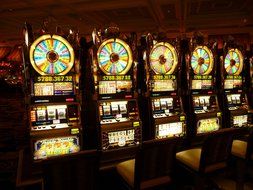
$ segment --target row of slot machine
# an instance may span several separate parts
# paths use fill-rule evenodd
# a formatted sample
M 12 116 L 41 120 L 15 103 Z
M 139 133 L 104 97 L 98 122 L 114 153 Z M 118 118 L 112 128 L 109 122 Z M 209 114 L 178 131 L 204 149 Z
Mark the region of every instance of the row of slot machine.
M 54 156 L 58 156 L 77 152 L 83 149 L 98 148 L 109 155 L 120 156 L 112 152 L 124 152 L 125 156 L 129 156 L 128 148 L 139 146 L 143 140 L 179 137 L 195 138 L 225 127 L 249 127 L 251 122 L 250 117 L 252 105 L 248 100 L 252 95 L 252 59 L 245 58 L 241 49 L 233 45 L 227 46 L 222 53 L 218 53 L 216 45 L 211 46 L 204 44 L 203 40 L 196 40 L 193 44 L 185 40 L 180 44 L 164 38 L 155 37 L 150 34 L 142 37 L 137 47 L 137 38 L 134 33 L 128 36 L 120 35 L 117 27 L 107 28 L 104 32 L 94 30 L 92 34 L 92 45 L 83 46 L 75 45 L 76 41 L 69 41 L 65 36 L 46 34 L 39 36 L 34 40 L 31 28 L 27 28 L 26 39 L 29 43 L 24 46 L 24 71 L 26 82 L 27 101 L 32 152 L 34 160 L 39 160 Z M 87 53 L 86 59 L 81 58 L 83 50 Z M 86 73 L 81 72 L 83 66 Z M 83 79 L 84 85 L 79 84 Z

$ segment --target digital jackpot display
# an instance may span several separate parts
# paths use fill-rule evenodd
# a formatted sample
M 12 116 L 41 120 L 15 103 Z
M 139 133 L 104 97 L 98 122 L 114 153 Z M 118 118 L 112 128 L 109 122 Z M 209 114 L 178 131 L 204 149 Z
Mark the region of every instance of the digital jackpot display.
M 33 85 L 34 89 L 34 96 L 45 96 L 64 95 L 73 95 L 74 93 L 74 83 L 73 76 L 36 76 L 35 78 L 34 76 L 34 81 Z
M 130 75 L 116 76 L 112 76 L 108 75 L 110 76 L 103 76 L 102 80 L 100 81 L 99 82 L 99 94 L 103 95 L 104 94 L 112 94 L 129 92 L 129 94 L 132 90 L 132 79 Z

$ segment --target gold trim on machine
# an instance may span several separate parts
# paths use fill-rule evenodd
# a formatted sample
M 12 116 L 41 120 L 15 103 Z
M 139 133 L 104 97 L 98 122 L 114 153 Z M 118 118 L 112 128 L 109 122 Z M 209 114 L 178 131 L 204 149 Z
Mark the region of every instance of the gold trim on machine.
M 70 71 L 74 64 L 74 51 L 72 47 L 68 41 L 62 37 L 57 35 L 52 35 L 46 34 L 48 35 L 43 35 L 36 39 L 33 43 L 30 48 L 29 57 L 30 55 L 30 61 L 34 69 L 41 75 L 64 75 L 68 73 Z M 34 53 L 37 46 L 42 42 L 50 39 L 53 40 L 57 40 L 64 46 L 65 46 L 69 53 L 69 59 L 63 58 L 65 60 L 60 63 L 58 63 L 59 65 L 54 67 L 58 72 L 59 73 L 54 73 L 54 69 L 53 71 L 51 70 L 52 73 L 44 71 L 43 70 L 39 68 L 38 64 L 35 59 Z M 45 53 L 40 57 L 44 58 L 44 62 L 40 63 L 45 65 L 57 63 L 61 58 L 62 55 L 59 55 L 59 52 L 55 51 L 55 48 L 57 48 L 57 47 L 53 47 L 53 44 L 48 43 L 49 49 L 45 47 L 41 47 Z M 64 67 L 60 68 L 60 64 Z
M 243 57 L 241 51 L 236 48 L 234 49 L 230 49 L 226 55 L 225 59 L 224 60 L 224 65 L 226 72 L 230 75 L 238 75 L 242 72 L 243 66 Z
M 159 42 L 161 43 L 157 43 L 152 49 L 149 58 L 150 66 L 155 73 L 158 74 L 173 74 L 174 70 L 175 70 L 177 65 L 178 65 L 178 57 L 176 49 L 170 44 L 166 42 Z M 162 48 L 160 52 L 155 53 L 156 49 L 158 51 L 160 47 L 164 47 L 165 49 Z M 171 67 L 170 65 L 171 63 Z M 169 55 L 170 54 L 172 55 Z
M 207 75 L 213 70 L 214 62 L 213 54 L 211 50 L 206 46 L 197 46 L 194 50 L 191 55 L 191 67 L 193 70 L 195 74 L 200 75 Z
M 107 75 L 123 75 L 127 73 L 131 67 L 133 62 L 132 52 L 128 44 L 122 40 L 121 40 L 117 38 L 115 39 L 109 39 L 103 42 L 100 46 L 97 52 L 97 56 L 98 64 L 99 68 Z M 102 52 L 103 49 L 103 54 Z

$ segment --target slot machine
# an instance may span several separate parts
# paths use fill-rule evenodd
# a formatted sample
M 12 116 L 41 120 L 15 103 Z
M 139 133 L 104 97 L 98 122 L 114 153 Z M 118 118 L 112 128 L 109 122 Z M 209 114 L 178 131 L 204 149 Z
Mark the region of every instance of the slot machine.
M 145 129 L 143 129 L 143 134 L 147 135 L 146 139 L 158 139 L 184 136 L 185 132 L 186 122 L 185 123 L 186 118 L 182 104 L 181 98 L 179 94 L 180 84 L 180 68 L 181 64 L 178 52 L 176 48 L 172 44 L 168 42 L 168 39 L 159 37 L 158 39 L 154 40 L 154 38 L 150 33 L 146 37 L 146 47 L 143 52 L 143 56 L 146 74 L 141 76 L 146 76 L 143 82 L 146 84 L 145 91 L 140 99 L 141 103 L 141 107 L 142 119 Z M 146 132 L 145 130 L 150 130 Z
M 75 56 L 74 50 L 71 44 L 66 39 L 58 35 L 44 34 L 26 46 L 27 52 L 27 58 L 25 66 L 26 80 L 28 87 L 27 95 L 29 126 L 33 158 L 35 160 L 45 159 L 54 156 L 58 156 L 77 152 L 81 149 L 82 143 L 82 132 L 80 114 L 79 83 L 78 67 L 77 66 L 79 63 Z
M 202 36 L 196 36 L 193 40 L 190 46 L 191 50 L 190 56 L 187 56 L 186 61 L 188 70 L 187 74 L 188 82 L 188 104 L 189 105 L 185 104 L 185 108 L 187 111 L 187 116 L 189 119 L 189 128 L 187 128 L 188 137 L 194 137 L 193 140 L 199 141 L 203 137 L 210 132 L 220 129 L 222 120 L 221 111 L 218 102 L 216 82 L 216 63 L 215 44 L 211 47 L 208 45 L 204 44 L 204 40 Z
M 250 86 L 248 90 L 248 94 L 249 108 L 250 115 L 249 118 L 250 116 L 249 123 L 252 128 L 253 122 L 253 60 L 252 56 L 249 60 L 249 79 L 248 77 L 249 82 L 248 85 Z
M 248 127 L 248 102 L 244 85 L 245 83 L 244 57 L 241 50 L 232 43 L 228 43 L 224 48 L 224 52 L 220 59 L 221 63 L 221 84 L 223 104 L 223 110 L 225 117 L 226 122 L 224 122 L 224 126 L 229 127 Z
M 97 144 L 103 153 L 120 150 L 125 150 L 125 148 L 138 146 L 141 142 L 141 123 L 137 101 L 136 88 L 136 64 L 134 56 L 133 47 L 130 39 L 122 39 L 119 33 L 119 29 L 115 27 L 108 27 L 104 33 L 93 30 L 93 41 L 94 45 L 89 49 L 90 56 L 91 68 L 92 94 L 91 98 L 92 105 L 88 107 L 93 110 L 89 110 L 90 117 L 95 116 L 88 125 L 96 128 L 98 140 Z M 95 139 L 97 137 L 93 135 Z

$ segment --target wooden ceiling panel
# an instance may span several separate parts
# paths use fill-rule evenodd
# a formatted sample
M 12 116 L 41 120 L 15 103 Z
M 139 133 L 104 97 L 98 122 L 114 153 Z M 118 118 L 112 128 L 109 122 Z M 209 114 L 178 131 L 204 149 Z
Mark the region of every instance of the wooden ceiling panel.
M 176 17 L 175 4 L 168 4 L 164 5 L 161 5 L 161 10 L 163 11 L 164 17 L 166 20 L 172 20 L 176 19 Z
M 18 43 L 23 41 L 22 30 L 25 22 L 31 23 L 35 33 L 41 30 L 43 23 L 46 23 L 46 27 L 53 33 L 56 27 L 60 27 L 65 31 L 72 29 L 80 31 L 81 34 L 90 35 L 94 27 L 99 28 L 103 28 L 107 26 L 111 23 L 117 24 L 122 32 L 127 32 L 132 31 L 141 32 L 152 31 L 150 32 L 160 31 L 171 32 L 174 36 L 192 32 L 195 30 L 207 31 L 209 30 L 216 33 L 226 33 L 229 29 L 236 33 L 241 33 L 241 31 L 246 31 L 253 36 L 253 0 L 129 0 L 125 1 L 113 0 L 61 0 L 57 1 L 47 0 L 2 0 L 0 11 L 0 43 L 6 41 Z

